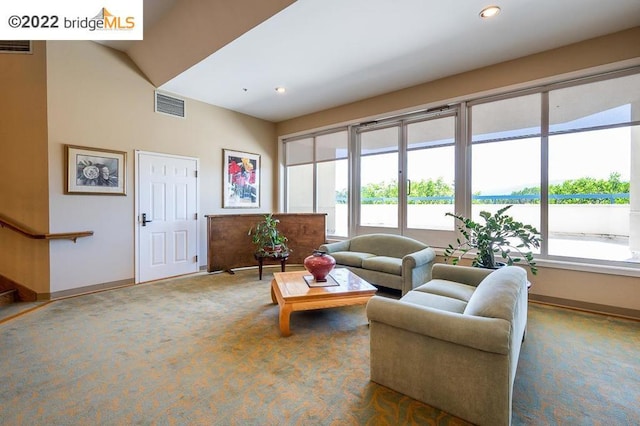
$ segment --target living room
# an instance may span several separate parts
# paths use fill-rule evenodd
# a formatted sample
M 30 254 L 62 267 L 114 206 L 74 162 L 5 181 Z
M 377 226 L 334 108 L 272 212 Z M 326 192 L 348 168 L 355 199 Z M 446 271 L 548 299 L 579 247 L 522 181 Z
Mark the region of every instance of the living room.
M 27 239 L 4 228 L 0 230 L 0 274 L 32 290 L 42 300 L 136 283 L 134 236 L 140 223 L 136 222 L 134 154 L 139 150 L 199 158 L 198 269 L 206 266 L 207 239 L 205 215 L 247 212 L 223 208 L 223 149 L 229 149 L 258 154 L 262 164 L 260 208 L 249 211 L 263 213 L 284 211 L 281 153 L 283 139 L 349 123 L 358 123 L 434 107 L 481 94 L 535 86 L 541 84 L 635 68 L 640 65 L 640 27 L 635 27 L 431 81 L 332 108 L 277 122 L 269 121 L 186 98 L 186 117 L 181 119 L 154 112 L 154 99 L 157 86 L 126 53 L 89 41 L 33 41 L 31 55 L 0 54 L 0 68 L 5 78 L 1 81 L 2 141 L 0 155 L 5 161 L 0 171 L 0 214 L 36 230 L 49 233 L 92 230 L 93 236 L 75 241 L 56 240 L 48 242 Z M 640 319 L 638 268 L 582 262 L 570 265 L 541 261 L 529 299 Z M 127 153 L 125 196 L 83 196 L 66 194 L 65 144 L 110 149 Z
M 3 66 L 16 77 L 5 80 L 3 109 L 8 120 L 5 129 L 8 140 L 22 142 L 3 145 L 3 158 L 11 159 L 3 170 L 3 214 L 36 230 L 55 232 L 94 230 L 94 235 L 71 244 L 66 241 L 53 241 L 47 246 L 4 231 L 2 269 L 3 275 L 16 279 L 37 293 L 47 295 L 89 286 L 130 282 L 134 277 L 132 236 L 135 232 L 133 197 L 92 197 L 92 203 L 86 203 L 84 197 L 64 194 L 64 144 L 114 149 L 128 153 L 127 176 L 133 176 L 133 150 L 161 152 L 196 157 L 200 160 L 200 211 L 198 247 L 200 269 L 206 264 L 206 214 L 225 214 L 219 190 L 222 186 L 222 150 L 228 148 L 260 154 L 262 162 L 261 205 L 257 212 L 282 211 L 281 172 L 278 138 L 336 125 L 418 108 L 422 105 L 435 105 L 473 93 L 481 93 L 497 88 L 522 86 L 526 82 L 547 80 L 565 76 L 630 67 L 638 58 L 636 28 L 495 65 L 343 106 L 281 122 L 276 124 L 192 100 L 186 99 L 187 116 L 180 120 L 153 111 L 154 87 L 124 53 L 89 42 L 33 42 L 33 55 L 2 55 Z M 577 270 L 541 267 L 532 295 L 620 308 L 628 315 L 640 309 L 635 286 L 635 277 L 615 268 L 604 276 L 601 272 L 612 268 L 599 268 L 595 274 L 588 265 Z M 21 157 L 30 159 L 29 178 L 25 180 Z M 134 194 L 134 179 L 126 180 L 126 194 Z M 73 271 L 66 267 L 70 262 L 77 266 Z

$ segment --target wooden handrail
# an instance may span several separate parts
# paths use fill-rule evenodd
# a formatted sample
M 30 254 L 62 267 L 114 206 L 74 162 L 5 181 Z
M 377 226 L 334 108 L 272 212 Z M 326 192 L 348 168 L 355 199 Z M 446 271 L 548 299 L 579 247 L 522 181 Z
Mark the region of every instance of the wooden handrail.
M 66 239 L 71 240 L 75 243 L 78 238 L 92 236 L 94 231 L 71 232 L 65 233 L 39 233 L 19 224 L 18 223 L 0 215 L 0 227 L 5 227 L 28 238 L 35 239 L 53 240 L 54 239 Z

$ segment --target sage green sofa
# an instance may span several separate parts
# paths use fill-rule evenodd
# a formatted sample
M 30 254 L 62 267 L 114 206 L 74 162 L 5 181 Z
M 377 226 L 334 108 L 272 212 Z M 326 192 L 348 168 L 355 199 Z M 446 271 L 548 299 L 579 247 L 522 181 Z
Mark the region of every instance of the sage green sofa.
M 527 321 L 527 278 L 525 269 L 515 266 L 507 266 L 495 271 L 471 267 L 436 264 L 433 268 L 431 280 L 408 293 L 398 300 L 385 297 L 375 296 L 367 303 L 366 311 L 370 325 L 370 372 L 372 381 L 382 385 L 478 425 L 509 425 L 511 421 L 513 384 Z
M 368 234 L 354 237 L 347 240 L 321 245 L 319 249 L 326 252 L 335 258 L 337 266 L 344 266 L 360 277 L 372 284 L 400 290 L 403 295 L 412 289 L 431 279 L 431 270 L 435 260 L 435 251 L 424 243 L 407 237 L 390 234 Z

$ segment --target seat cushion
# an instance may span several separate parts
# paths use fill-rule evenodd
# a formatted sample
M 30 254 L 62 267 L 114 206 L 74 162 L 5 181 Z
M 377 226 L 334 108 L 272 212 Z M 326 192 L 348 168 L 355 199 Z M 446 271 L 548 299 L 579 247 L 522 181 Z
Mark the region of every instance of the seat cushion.
M 373 257 L 369 257 L 362 260 L 362 268 L 372 270 L 383 272 L 399 276 L 402 275 L 402 260 L 398 258 L 383 256 L 375 256 Z
M 441 310 L 462 314 L 467 306 L 465 302 L 456 299 L 419 291 L 410 291 L 400 299 L 403 302 L 409 303 Z
M 476 287 L 452 281 L 438 279 L 434 279 L 414 289 L 414 291 L 420 291 L 452 298 L 466 302 L 471 298 L 476 289 Z
M 363 259 L 374 257 L 375 255 L 371 253 L 350 251 L 340 251 L 331 253 L 331 256 L 335 259 L 337 264 L 348 266 L 358 267 L 362 267 Z

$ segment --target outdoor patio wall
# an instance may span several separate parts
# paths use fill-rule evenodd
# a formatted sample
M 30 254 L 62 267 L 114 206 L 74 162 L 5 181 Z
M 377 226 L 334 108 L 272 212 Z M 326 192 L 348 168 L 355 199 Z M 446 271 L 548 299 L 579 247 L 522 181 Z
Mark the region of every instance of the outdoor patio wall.
M 549 229 L 550 233 L 560 235 L 581 235 L 587 237 L 629 237 L 629 231 L 630 209 L 629 205 L 566 205 L 549 205 L 549 214 L 552 219 Z M 444 214 L 453 211 L 453 205 L 408 205 L 408 213 L 413 220 L 410 227 L 443 230 L 452 230 L 454 225 L 454 219 Z M 373 223 L 381 224 L 390 222 L 390 218 L 397 217 L 397 205 L 370 204 L 361 206 L 362 216 L 367 218 Z M 540 205 L 524 205 L 512 206 L 507 213 L 519 221 L 540 228 Z M 483 222 L 479 215 L 481 211 L 494 213 L 506 204 L 473 204 L 472 209 L 472 216 L 474 220 Z M 336 204 L 334 208 L 337 221 L 335 228 L 341 230 L 346 228 L 346 222 L 348 205 L 344 204 Z

